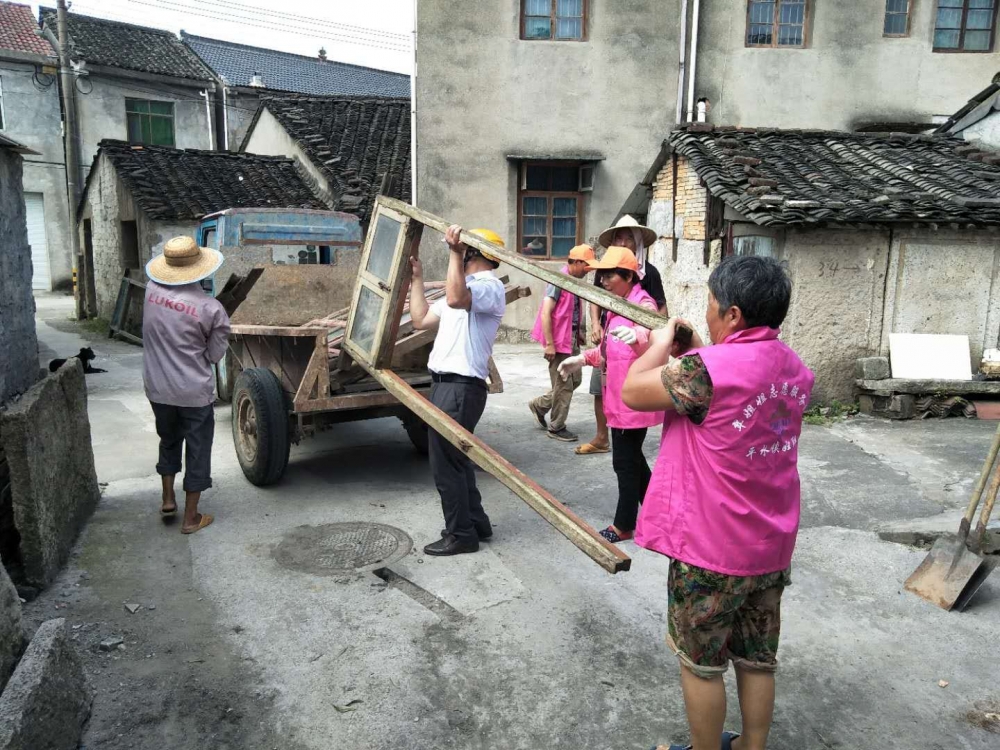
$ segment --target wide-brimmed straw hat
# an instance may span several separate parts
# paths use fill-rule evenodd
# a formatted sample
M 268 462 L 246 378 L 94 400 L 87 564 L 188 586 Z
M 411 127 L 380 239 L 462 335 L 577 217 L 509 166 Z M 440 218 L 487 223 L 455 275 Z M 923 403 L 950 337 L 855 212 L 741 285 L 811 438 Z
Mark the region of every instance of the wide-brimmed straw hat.
M 616 232 L 620 229 L 638 229 L 642 234 L 643 242 L 646 248 L 650 248 L 657 240 L 657 235 L 655 231 L 648 227 L 640 224 L 630 215 L 623 215 L 617 224 L 607 229 L 599 235 L 599 243 L 606 248 L 610 248 Z
M 173 237 L 166 243 L 162 254 L 150 260 L 146 267 L 146 275 L 155 282 L 167 286 L 190 284 L 212 276 L 222 264 L 224 259 L 221 253 L 211 248 L 199 247 L 193 238 L 186 236 Z
M 588 267 L 597 270 L 604 270 L 619 269 L 635 271 L 637 272 L 639 268 L 638 262 L 633 252 L 627 248 L 620 246 L 614 246 L 609 248 L 600 260 L 592 260 L 588 261 Z

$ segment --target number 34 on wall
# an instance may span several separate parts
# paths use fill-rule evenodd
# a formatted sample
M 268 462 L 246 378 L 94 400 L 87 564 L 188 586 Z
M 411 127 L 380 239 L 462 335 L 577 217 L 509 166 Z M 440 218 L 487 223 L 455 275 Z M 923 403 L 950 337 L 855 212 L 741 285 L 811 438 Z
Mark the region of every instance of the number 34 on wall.
M 837 260 L 830 262 L 821 262 L 819 269 L 819 277 L 829 276 L 834 278 L 838 272 L 859 272 L 863 269 L 857 264 L 850 266 L 841 266 Z

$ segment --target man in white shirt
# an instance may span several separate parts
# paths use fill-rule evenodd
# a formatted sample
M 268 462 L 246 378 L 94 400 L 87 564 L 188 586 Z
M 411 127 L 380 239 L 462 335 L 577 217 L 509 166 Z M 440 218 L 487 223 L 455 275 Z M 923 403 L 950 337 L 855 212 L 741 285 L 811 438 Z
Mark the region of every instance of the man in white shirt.
M 488 364 L 506 304 L 504 285 L 492 272 L 500 265 L 497 259 L 468 246 L 460 240 L 461 227 L 453 224 L 444 236 L 450 252 L 446 284 L 446 297 L 429 308 L 424 291 L 422 265 L 416 254 L 411 258 L 412 272 L 410 311 L 414 327 L 419 330 L 438 330 L 428 365 L 434 381 L 430 401 L 472 433 L 486 406 Z M 492 537 L 492 527 L 483 507 L 472 464 L 467 456 L 434 431 L 429 430 L 429 452 L 432 471 L 441 499 L 446 526 L 441 539 L 424 547 L 426 555 L 447 556 L 478 551 L 480 541 Z M 502 239 L 490 230 L 478 229 L 471 233 L 504 247 Z

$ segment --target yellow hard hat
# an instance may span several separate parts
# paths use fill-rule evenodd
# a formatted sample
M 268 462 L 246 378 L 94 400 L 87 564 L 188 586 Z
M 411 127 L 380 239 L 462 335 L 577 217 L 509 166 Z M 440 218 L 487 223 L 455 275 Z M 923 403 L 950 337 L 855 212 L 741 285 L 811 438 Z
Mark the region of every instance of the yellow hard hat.
M 505 242 L 497 233 L 489 229 L 481 228 L 470 230 L 470 233 L 475 235 L 487 241 L 505 248 Z M 489 253 L 477 250 L 480 254 L 488 260 L 496 264 L 500 264 L 500 259 Z

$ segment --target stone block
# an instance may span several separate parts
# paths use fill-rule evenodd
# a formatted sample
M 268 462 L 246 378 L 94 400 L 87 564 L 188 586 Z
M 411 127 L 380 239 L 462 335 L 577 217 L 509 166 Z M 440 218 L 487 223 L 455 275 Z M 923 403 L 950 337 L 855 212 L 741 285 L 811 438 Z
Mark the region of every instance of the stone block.
M 64 618 L 45 622 L 35 634 L 0 698 L 0 750 L 76 750 L 92 706 L 92 693 L 79 658 L 69 640 Z
M 26 641 L 22 621 L 22 608 L 18 594 L 5 569 L 0 566 L 0 692 L 4 688 L 24 650 Z
M 906 394 L 886 395 L 860 394 L 858 398 L 860 412 L 866 415 L 892 419 L 912 419 L 916 413 L 916 401 L 914 396 Z
M 100 496 L 94 464 L 85 380 L 82 368 L 77 360 L 72 360 L 56 372 L 34 386 L 0 416 L 0 440 L 9 466 L 14 524 L 20 537 L 19 551 L 23 580 L 14 581 L 44 588 L 52 581 L 66 560 L 79 531 L 96 506 Z
M 864 357 L 856 360 L 855 369 L 855 376 L 858 379 L 871 380 L 880 380 L 890 378 L 890 366 L 888 357 Z

